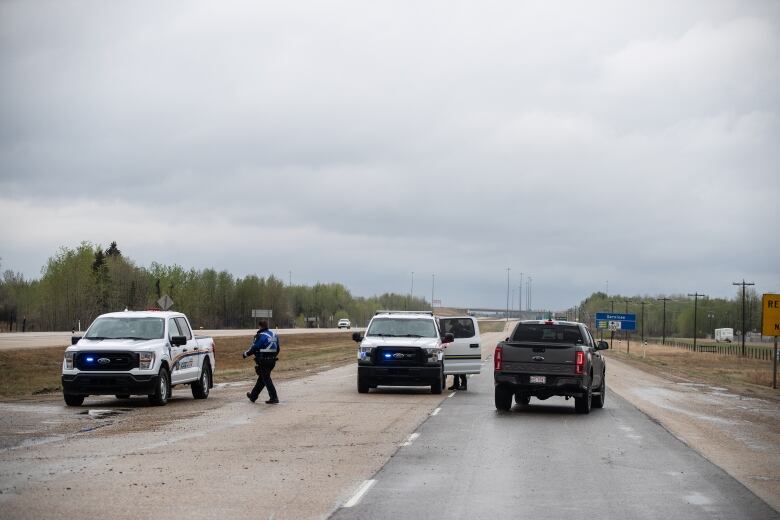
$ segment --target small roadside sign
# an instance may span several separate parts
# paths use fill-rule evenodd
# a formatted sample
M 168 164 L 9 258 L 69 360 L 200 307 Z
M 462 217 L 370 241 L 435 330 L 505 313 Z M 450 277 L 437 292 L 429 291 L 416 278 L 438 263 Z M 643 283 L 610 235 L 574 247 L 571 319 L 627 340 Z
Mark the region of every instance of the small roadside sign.
M 174 302 L 170 296 L 166 294 L 164 294 L 157 302 L 160 308 L 165 311 L 169 310 L 172 306 L 173 306 Z
M 769 293 L 762 296 L 762 335 L 767 336 L 780 336 L 780 294 L 773 294 Z
M 272 313 L 273 315 L 272 309 L 252 309 L 252 318 L 273 318 Z

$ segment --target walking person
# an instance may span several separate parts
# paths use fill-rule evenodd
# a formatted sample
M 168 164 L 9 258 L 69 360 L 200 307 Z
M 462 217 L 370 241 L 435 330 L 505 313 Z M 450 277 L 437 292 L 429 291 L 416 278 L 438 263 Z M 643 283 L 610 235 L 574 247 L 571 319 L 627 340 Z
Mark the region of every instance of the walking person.
M 251 392 L 245 394 L 251 402 L 255 402 L 264 388 L 267 387 L 269 395 L 269 400 L 265 401 L 268 404 L 275 404 L 279 403 L 278 396 L 271 377 L 271 372 L 275 366 L 279 351 L 279 336 L 269 329 L 267 320 L 260 320 L 259 324 L 260 328 L 255 337 L 253 344 L 247 351 L 243 353 L 244 360 L 251 355 L 254 355 L 256 365 L 255 370 L 258 376 L 257 382 Z

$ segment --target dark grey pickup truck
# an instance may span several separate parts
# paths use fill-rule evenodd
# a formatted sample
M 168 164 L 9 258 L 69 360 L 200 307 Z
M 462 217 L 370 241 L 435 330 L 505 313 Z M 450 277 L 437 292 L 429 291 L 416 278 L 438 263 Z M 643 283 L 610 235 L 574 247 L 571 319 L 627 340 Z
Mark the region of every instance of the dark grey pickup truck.
M 497 345 L 494 356 L 495 403 L 497 410 L 511 410 L 513 397 L 518 404 L 528 405 L 532 396 L 544 401 L 552 396 L 574 397 L 576 412 L 585 414 L 589 413 L 592 406 L 603 408 L 606 393 L 605 376 L 605 361 L 600 351 L 609 347 L 605 341 L 596 342 L 585 325 L 577 322 L 545 320 L 520 321 L 509 338 Z

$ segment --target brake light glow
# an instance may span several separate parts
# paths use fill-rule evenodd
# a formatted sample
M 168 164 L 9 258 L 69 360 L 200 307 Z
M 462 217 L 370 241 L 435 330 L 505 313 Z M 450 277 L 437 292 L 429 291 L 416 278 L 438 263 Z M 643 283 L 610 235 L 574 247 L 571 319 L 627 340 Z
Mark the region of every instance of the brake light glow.
M 580 351 L 575 353 L 575 374 L 583 374 L 584 372 L 585 357 L 584 352 Z
M 496 346 L 494 357 L 494 371 L 501 371 L 503 363 L 503 350 L 501 346 Z

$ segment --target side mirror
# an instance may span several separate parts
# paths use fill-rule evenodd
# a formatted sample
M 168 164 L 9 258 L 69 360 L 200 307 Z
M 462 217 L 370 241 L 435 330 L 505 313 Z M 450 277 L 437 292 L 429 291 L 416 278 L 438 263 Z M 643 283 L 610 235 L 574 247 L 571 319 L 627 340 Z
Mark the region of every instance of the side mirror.
M 450 333 L 446 333 L 443 338 L 442 341 L 443 344 L 445 344 L 454 342 L 454 334 Z
M 604 350 L 609 349 L 609 345 L 606 341 L 600 340 L 597 345 L 596 348 L 596 350 Z
M 81 338 L 82 340 L 82 337 L 80 336 L 72 336 L 71 339 L 71 345 L 76 345 Z
M 170 341 L 173 345 L 180 346 L 186 345 L 188 339 L 184 336 L 171 336 Z
M 362 334 L 359 332 L 354 332 L 352 335 L 353 342 L 354 341 L 359 343 L 362 342 L 363 338 Z

